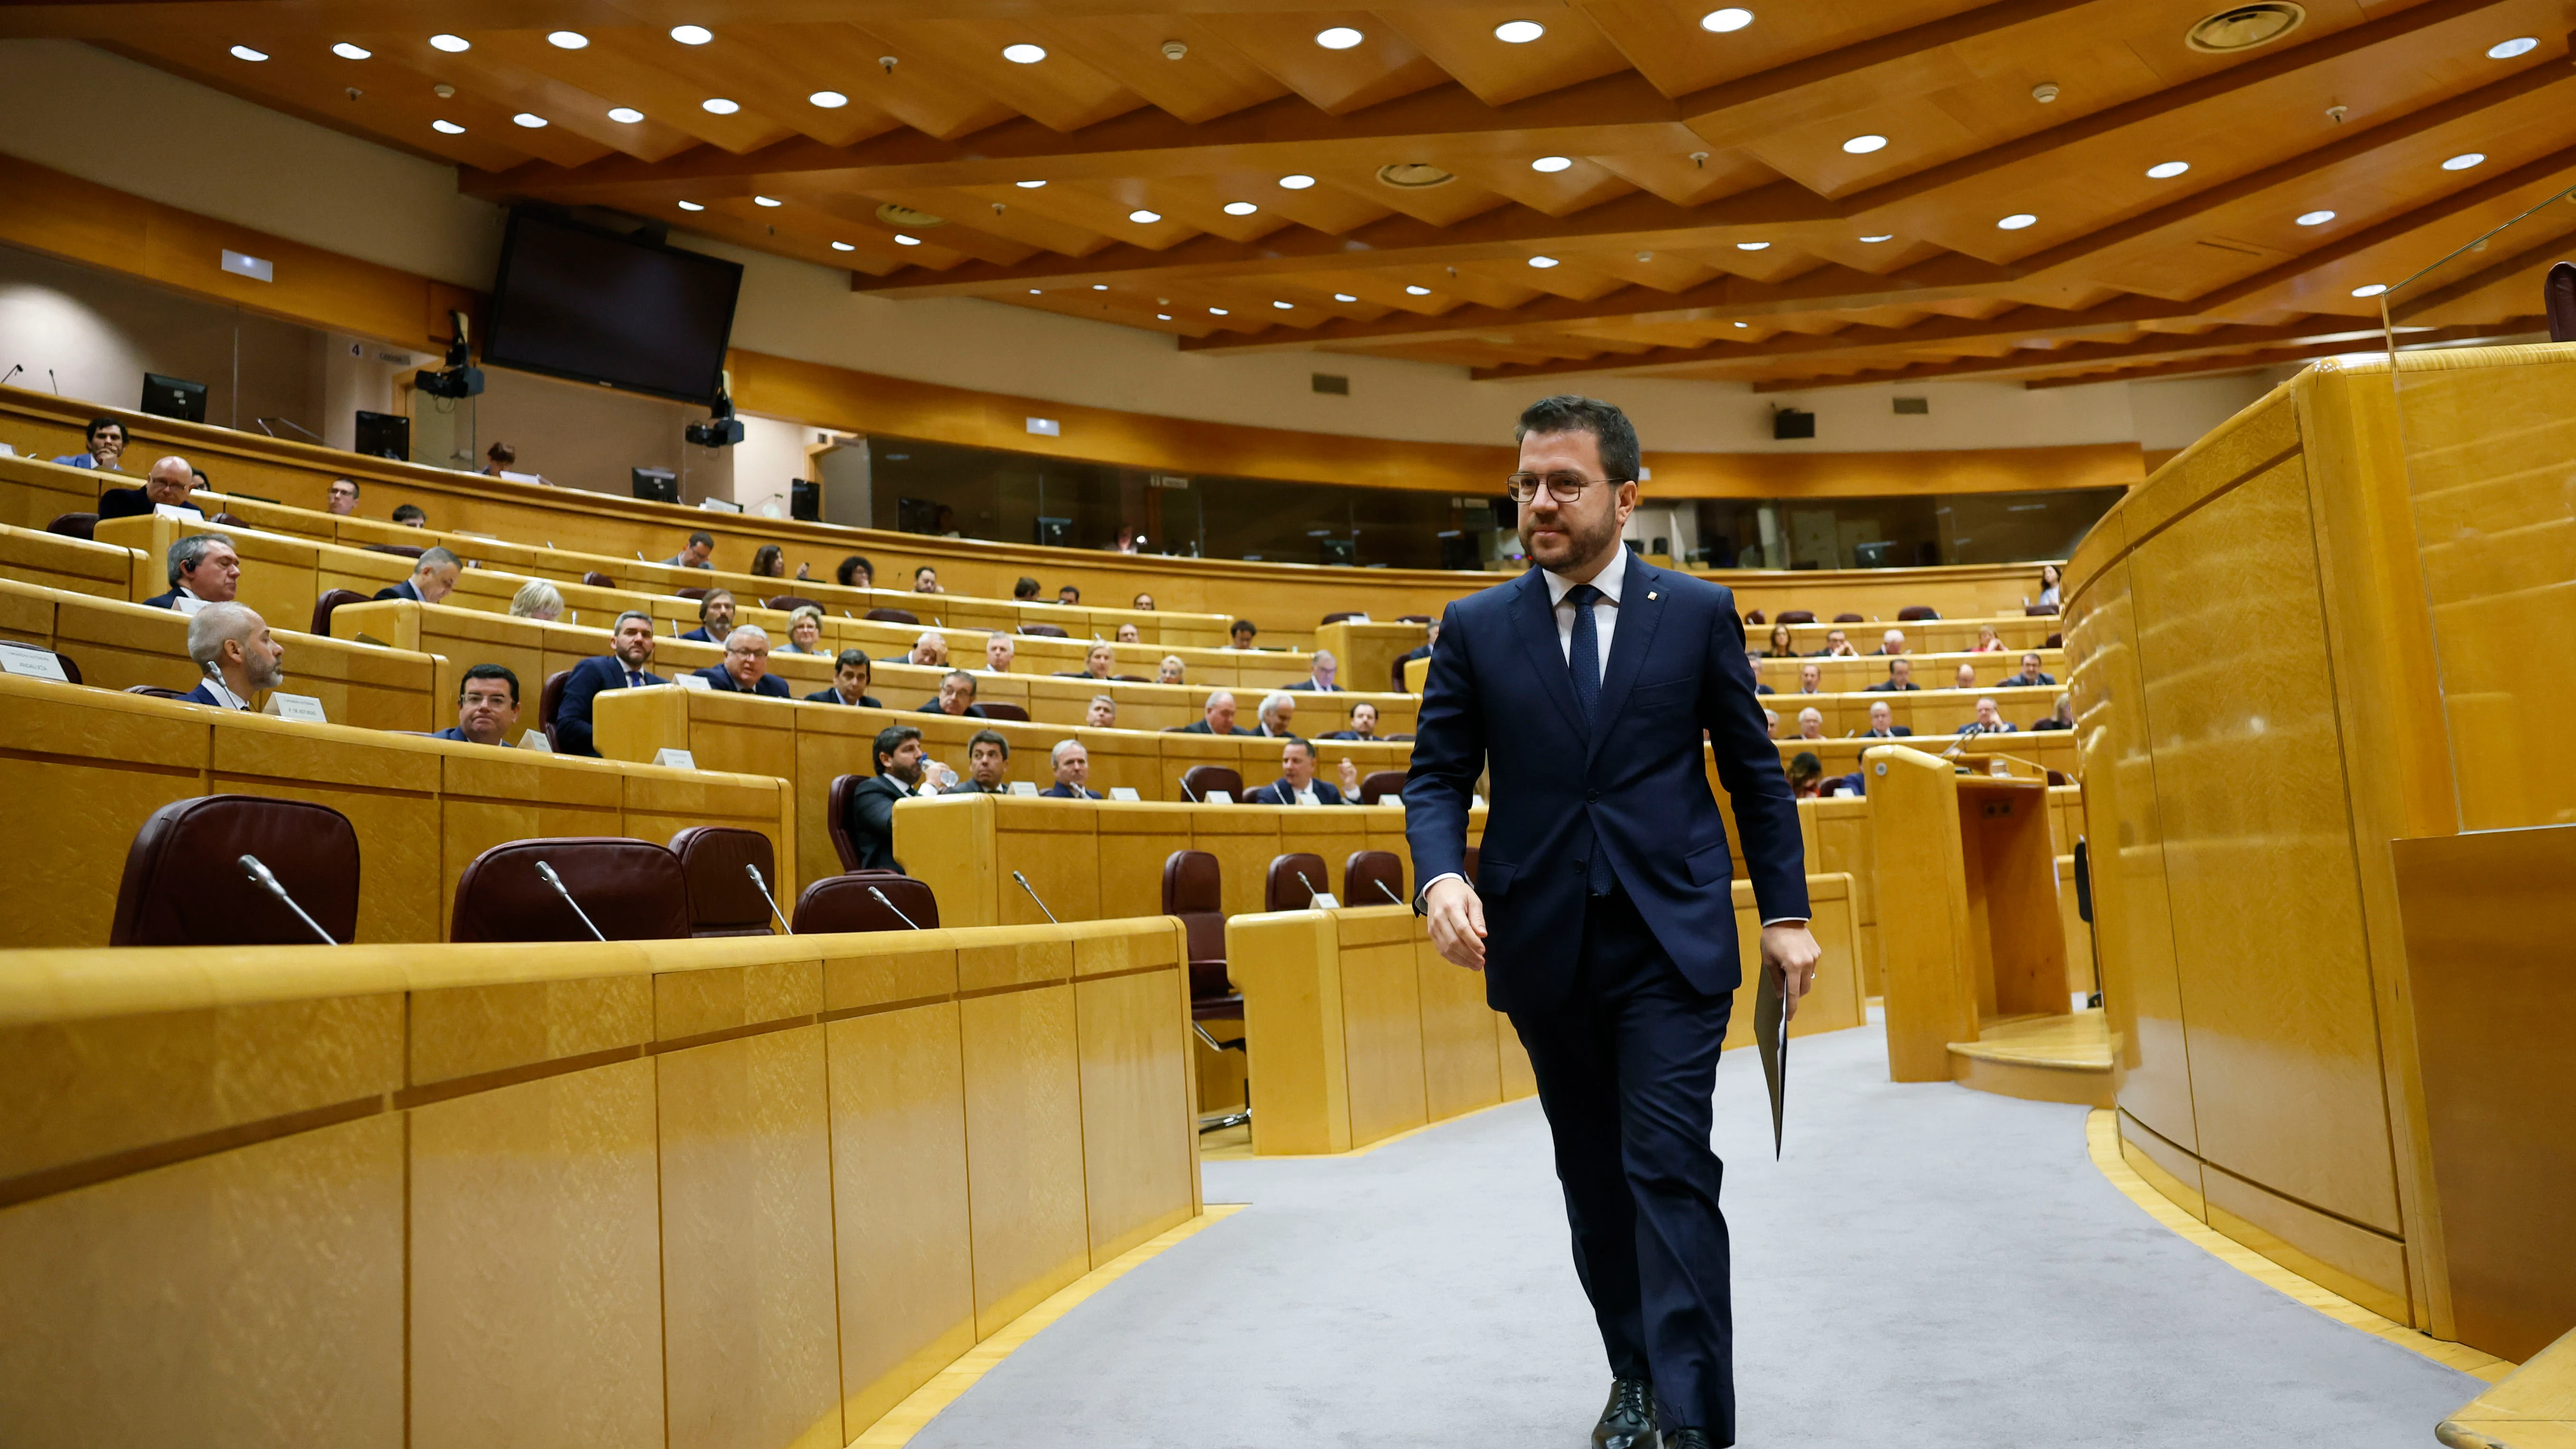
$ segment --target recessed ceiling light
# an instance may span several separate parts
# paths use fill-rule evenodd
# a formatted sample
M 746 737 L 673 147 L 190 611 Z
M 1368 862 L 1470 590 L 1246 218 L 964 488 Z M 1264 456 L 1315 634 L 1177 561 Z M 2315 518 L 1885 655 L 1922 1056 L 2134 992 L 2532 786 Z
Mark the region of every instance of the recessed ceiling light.
M 1718 33 L 1727 33 L 1739 30 L 1749 25 L 1754 17 L 1750 10 L 1738 7 L 1728 7 L 1709 12 L 1702 17 L 1699 23 L 1703 30 Z
M 811 94 L 809 98 L 809 103 L 820 108 L 831 109 L 842 108 L 849 103 L 846 95 L 836 91 L 822 90 Z
M 568 30 L 558 30 L 550 33 L 547 37 L 549 43 L 558 48 L 569 50 L 576 50 L 584 48 L 590 43 L 588 37 L 580 32 Z
M 1156 320 L 1167 321 L 1172 320 L 1170 314 L 1157 313 Z
M 1875 244 L 1892 240 L 1892 233 L 1859 237 L 1860 241 L 1866 244 Z
M 1869 154 L 1883 149 L 1888 143 L 1886 136 L 1874 134 L 1865 134 L 1852 137 L 1842 143 L 1842 151 L 1851 154 Z
M 1749 241 L 1736 243 L 1737 249 L 1750 252 L 1767 249 L 1771 244 L 1766 241 Z
M 1420 296 L 1430 295 L 1430 288 L 1414 285 L 1409 285 L 1404 289 L 1409 295 Z
M 904 233 L 896 233 L 893 238 L 898 245 L 909 246 L 917 246 L 921 244 L 920 240 Z
M 762 195 L 755 195 L 753 199 L 756 205 L 764 207 L 777 207 L 783 204 L 780 200 Z
M 692 212 L 699 212 L 705 209 L 703 204 L 685 200 L 681 200 L 676 203 L 679 209 Z
M 331 47 L 333 53 L 345 59 L 356 61 L 371 59 L 372 51 L 347 42 L 339 42 Z
M 1738 328 L 1749 328 L 1750 324 L 1743 321 L 1737 321 L 1732 324 Z
M 836 240 L 830 244 L 835 251 L 849 252 L 855 250 L 854 244 Z
M 2145 175 L 2153 179 L 2169 179 L 2186 173 L 2190 168 L 2189 162 L 2181 161 L 2165 161 L 2147 168 Z
M 1038 295 L 1042 294 L 1043 288 L 1033 288 L 1028 289 L 1030 295 Z
M 1132 223 L 1143 225 L 1158 223 L 1162 218 L 1160 214 L 1146 209 L 1140 209 L 1129 212 L 1127 219 Z
M 611 120 L 624 124 L 633 124 L 641 122 L 645 117 L 641 111 L 627 107 L 617 107 L 610 110 L 607 114 Z
M 1364 39 L 1362 32 L 1348 26 L 1336 26 L 1318 32 L 1315 38 L 1316 43 L 1323 48 L 1334 50 L 1346 50 L 1359 45 Z
M 2350 295 L 2355 298 L 2367 298 L 2374 297 L 2386 292 L 2389 287 L 2385 284 L 2369 284 L 2351 290 Z
M 1091 284 L 1091 290 L 1098 291 L 1107 291 L 1109 287 L 1105 284 Z
M 2303 213 L 2295 218 L 2296 224 L 2303 226 L 2314 226 L 2321 225 L 2334 219 L 2336 215 L 2334 211 L 2321 209 Z
M 692 24 L 684 24 L 673 28 L 669 32 L 670 38 L 680 43 L 691 45 L 703 45 L 709 43 L 714 38 L 712 32 L 705 27 Z
M 546 118 L 529 113 L 522 112 L 513 116 L 514 123 L 526 129 L 542 129 L 548 125 Z
M 1550 174 L 1565 171 L 1573 164 L 1569 157 L 1551 155 L 1538 158 L 1532 161 L 1531 168 L 1536 171 Z
M 1282 300 L 1275 300 L 1272 304 L 1275 309 L 1284 310 L 1293 310 L 1294 304 L 1290 302 Z
M 1284 189 L 1301 190 L 1310 188 L 1316 184 L 1314 176 L 1302 174 L 1293 174 L 1281 177 L 1278 184 Z
M 1543 269 L 1552 268 L 1559 265 L 1558 259 L 1543 255 L 1537 255 L 1527 259 L 1528 265 L 1535 268 Z
M 1005 59 L 1018 64 L 1035 64 L 1046 59 L 1047 52 L 1040 46 L 1023 42 L 1006 46 L 1002 53 Z
M 435 119 L 432 123 L 433 129 L 443 134 L 455 135 L 464 133 L 466 128 L 462 126 L 443 119 Z
M 1045 180 L 1023 180 L 1015 182 L 1015 186 L 1021 189 L 1035 189 L 1042 188 L 1048 184 Z
M 2486 52 L 2488 58 L 2502 60 L 2516 58 L 2537 48 L 2538 42 L 2534 37 L 2518 37 L 2503 41 L 2489 48 Z
M 442 33 L 430 36 L 429 43 L 436 49 L 450 53 L 461 53 L 470 49 L 470 43 L 461 37 L 451 34 Z
M 248 62 L 264 62 L 270 58 L 267 54 L 247 46 L 238 44 L 230 47 L 230 54 L 236 58 Z
M 702 102 L 702 109 L 710 113 L 720 115 L 729 115 L 737 113 L 740 109 L 738 103 L 726 98 L 708 98 Z
M 2034 225 L 2037 219 L 2034 214 L 2024 213 L 2016 213 L 1999 219 L 1996 224 L 1999 229 L 2010 230 L 2020 230 Z
M 1524 44 L 1536 41 L 1545 34 L 1545 27 L 1538 22 L 1527 20 L 1511 20 L 1498 25 L 1493 32 L 1497 39 L 1510 44 Z
M 2482 163 L 2486 158 L 2485 153 L 2467 152 L 2447 159 L 2441 163 L 2441 168 L 2447 171 L 2459 171 L 2472 168 Z
M 1226 214 L 1234 216 L 1245 216 L 1253 214 L 1259 211 L 1257 205 L 1249 202 L 1238 201 L 1225 204 L 1223 210 Z
M 1223 316 L 1229 315 L 1227 309 L 1214 307 L 1208 309 L 1210 315 Z
M 1337 293 L 1333 295 L 1335 301 L 1343 303 L 1355 303 L 1358 299 L 1354 294 Z

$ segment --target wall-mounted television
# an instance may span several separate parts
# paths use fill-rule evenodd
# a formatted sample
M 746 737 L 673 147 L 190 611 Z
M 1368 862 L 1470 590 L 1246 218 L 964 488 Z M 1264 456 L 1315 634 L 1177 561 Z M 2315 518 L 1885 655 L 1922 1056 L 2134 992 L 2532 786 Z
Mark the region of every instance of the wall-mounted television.
M 540 210 L 520 207 L 511 213 L 485 327 L 485 363 L 709 405 L 721 389 L 726 348 L 743 272 L 739 264 L 603 229 Z

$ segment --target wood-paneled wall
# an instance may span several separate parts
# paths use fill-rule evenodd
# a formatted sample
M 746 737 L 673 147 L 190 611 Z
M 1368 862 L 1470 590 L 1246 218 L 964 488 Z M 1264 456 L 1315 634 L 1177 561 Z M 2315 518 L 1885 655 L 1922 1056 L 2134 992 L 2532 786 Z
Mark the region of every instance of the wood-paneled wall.
M 13 1441 L 553 1449 L 571 1443 L 838 1448 L 944 1366 L 1060 1287 L 1200 1210 L 1182 940 L 1172 920 L 1048 928 L 617 944 L 14 952 L 0 964 L 0 1283 L 0 1409 Z

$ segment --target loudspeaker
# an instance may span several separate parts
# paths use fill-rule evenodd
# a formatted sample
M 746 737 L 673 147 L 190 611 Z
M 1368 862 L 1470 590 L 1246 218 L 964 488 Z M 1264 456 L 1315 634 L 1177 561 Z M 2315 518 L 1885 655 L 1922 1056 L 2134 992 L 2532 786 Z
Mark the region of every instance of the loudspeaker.
M 1813 439 L 1816 435 L 1815 416 L 1812 412 L 1783 407 L 1774 411 L 1773 418 L 1775 440 Z
M 794 520 L 821 522 L 821 483 L 800 478 L 790 481 L 791 516 Z

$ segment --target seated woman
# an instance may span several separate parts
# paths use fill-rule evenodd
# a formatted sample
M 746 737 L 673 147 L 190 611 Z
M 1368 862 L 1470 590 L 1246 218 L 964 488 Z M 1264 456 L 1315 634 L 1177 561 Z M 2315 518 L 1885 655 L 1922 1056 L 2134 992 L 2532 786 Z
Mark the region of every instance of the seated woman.
M 541 580 L 531 580 L 520 587 L 513 596 L 509 609 L 511 615 L 543 622 L 553 622 L 559 618 L 564 608 L 564 600 L 554 585 Z
M 1797 799 L 1819 798 L 1822 794 L 1823 770 L 1820 758 L 1813 752 L 1801 751 L 1792 758 L 1785 774 Z
M 1971 647 L 1971 652 L 2004 652 L 2007 647 L 1999 638 L 1992 625 L 1980 625 L 1978 639 Z
M 1769 658 L 1793 658 L 1800 657 L 1794 647 L 1790 627 L 1784 624 L 1775 624 L 1770 631 L 1768 647 L 1763 651 L 1763 656 Z
M 1157 682 L 1165 684 L 1185 684 L 1183 661 L 1176 655 L 1167 655 L 1160 663 Z
M 845 558 L 836 568 L 835 575 L 836 582 L 843 587 L 872 588 L 872 563 L 863 556 L 853 554 Z
M 773 544 L 765 544 L 755 551 L 748 571 L 755 577 L 772 578 L 782 578 L 786 577 L 782 548 Z
M 814 655 L 826 652 L 821 643 L 821 611 L 816 606 L 806 605 L 791 611 L 788 629 L 788 640 L 782 652 L 806 655 Z
M 2043 564 L 2040 571 L 2041 591 L 2032 604 L 2054 608 L 2060 606 L 2061 571 L 2055 564 Z
M 1114 650 L 1110 644 L 1103 642 L 1095 642 L 1087 653 L 1084 673 L 1092 678 L 1105 680 L 1112 677 L 1115 661 Z

